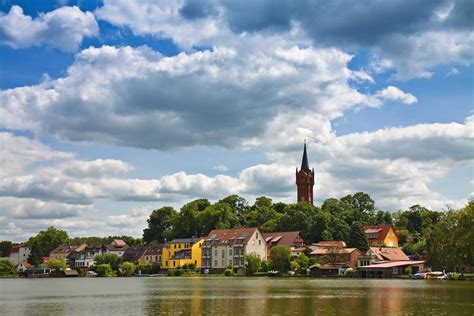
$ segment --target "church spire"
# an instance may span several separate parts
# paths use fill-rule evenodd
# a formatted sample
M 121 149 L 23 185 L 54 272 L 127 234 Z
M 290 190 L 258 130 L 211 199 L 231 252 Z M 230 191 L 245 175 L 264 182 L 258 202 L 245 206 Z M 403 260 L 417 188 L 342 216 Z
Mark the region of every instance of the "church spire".
M 306 173 L 310 173 L 311 171 L 309 167 L 308 159 L 307 155 L 306 142 L 304 144 L 303 158 L 302 159 L 301 170 L 305 172 Z

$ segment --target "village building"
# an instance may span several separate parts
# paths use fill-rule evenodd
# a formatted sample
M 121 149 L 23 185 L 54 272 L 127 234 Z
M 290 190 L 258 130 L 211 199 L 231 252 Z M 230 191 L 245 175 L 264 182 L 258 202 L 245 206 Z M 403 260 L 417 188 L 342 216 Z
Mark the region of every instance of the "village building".
M 28 245 L 24 244 L 20 244 L 16 245 L 13 245 L 11 249 L 9 258 L 11 262 L 12 262 L 16 265 L 23 261 L 27 261 L 30 255 L 31 251 L 31 250 Z
M 407 255 L 403 251 L 403 250 L 399 248 L 376 247 L 372 247 L 364 254 L 360 256 L 359 255 L 357 267 L 367 266 L 373 264 L 381 263 L 389 261 L 406 261 L 410 260 Z
M 310 248 L 313 250 L 331 248 L 335 247 L 340 248 L 344 248 L 346 247 L 346 243 L 343 241 L 319 241 L 321 242 L 311 244 L 309 247 Z
M 304 201 L 313 204 L 313 189 L 315 182 L 314 169 L 310 169 L 307 154 L 306 144 L 305 142 L 304 147 L 302 161 L 301 165 L 301 169 L 296 168 L 296 175 L 297 197 L 297 202 Z
M 183 267 L 185 265 L 193 264 L 198 270 L 201 266 L 201 249 L 204 238 L 186 238 L 184 239 L 175 239 L 169 242 L 167 247 L 162 247 L 161 261 L 161 265 L 162 269 L 170 269 Z M 159 256 L 159 254 L 155 254 L 154 256 Z
M 84 250 L 87 246 L 84 242 L 83 244 L 67 245 L 61 245 L 51 251 L 49 255 L 49 260 L 56 259 L 61 260 L 68 261 L 68 256 L 73 252 L 80 252 Z
M 245 254 L 255 254 L 263 260 L 267 260 L 267 249 L 266 242 L 263 236 L 257 228 L 252 228 L 218 229 L 211 231 L 205 240 L 202 246 L 202 268 L 204 272 L 217 273 L 223 272 L 228 267 L 237 270 L 245 267 Z
M 163 245 L 159 245 L 161 246 L 146 247 L 138 259 L 138 263 L 144 265 L 146 265 L 157 264 L 161 266 L 162 258 L 162 251 L 164 247 Z M 196 254 L 196 256 L 200 256 L 200 254 Z
M 115 239 L 109 244 L 103 245 L 102 248 L 102 252 L 105 253 L 110 253 L 115 254 L 121 257 L 122 257 L 125 252 L 125 251 L 129 246 L 123 240 Z
M 68 263 L 70 267 L 85 268 L 89 268 L 95 264 L 95 257 L 104 253 L 102 246 L 96 245 L 88 245 L 81 251 L 74 251 L 69 254 L 67 258 L 68 259 Z
M 398 238 L 394 229 L 391 225 L 387 224 L 380 224 L 378 225 L 364 226 L 364 231 L 371 247 L 398 247 Z
M 16 267 L 17 270 L 23 272 L 24 272 L 28 269 L 33 267 L 34 266 L 26 261 L 23 261 L 19 263 Z
M 272 247 L 277 246 L 285 246 L 290 248 L 291 254 L 296 257 L 305 250 L 305 242 L 299 231 L 293 231 L 289 232 L 282 232 L 262 233 L 263 238 L 265 239 L 267 250 L 267 260 L 271 260 L 270 252 Z
M 390 261 L 382 263 L 374 264 L 358 267 L 357 271 L 359 276 L 365 278 L 391 278 L 399 276 L 406 274 L 406 269 L 409 268 L 409 273 L 414 274 L 422 270 L 423 272 L 425 260 L 419 260 L 417 261 L 413 260 L 409 260 L 407 261 Z
M 146 249 L 146 247 L 142 246 L 131 246 L 126 249 L 122 257 L 123 261 L 128 262 L 132 262 L 136 264 L 138 264 L 140 259 L 143 255 Z
M 335 246 L 330 247 L 315 249 L 309 255 L 321 260 L 326 264 L 332 266 L 336 266 L 342 268 L 353 268 L 357 267 L 358 259 L 361 254 L 360 250 L 356 248 L 346 248 Z

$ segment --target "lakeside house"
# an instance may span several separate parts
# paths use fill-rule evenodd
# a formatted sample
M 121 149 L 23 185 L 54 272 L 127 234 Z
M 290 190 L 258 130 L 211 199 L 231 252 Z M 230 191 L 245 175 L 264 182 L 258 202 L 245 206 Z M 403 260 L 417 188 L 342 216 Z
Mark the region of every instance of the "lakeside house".
M 368 240 L 371 247 L 398 247 L 398 237 L 394 229 L 391 225 L 387 224 L 380 224 L 378 225 L 365 226 L 363 229 L 366 235 Z
M 17 266 L 16 264 L 16 269 L 21 272 L 25 272 L 27 269 L 32 268 L 33 268 L 33 265 L 27 262 L 27 261 L 24 261 L 20 262 Z
M 145 247 L 143 251 L 138 259 L 138 264 L 147 265 L 156 264 L 161 266 L 162 264 L 162 258 L 163 250 L 165 246 L 163 245 L 159 245 L 161 246 Z M 198 256 L 200 256 L 200 254 L 195 254 L 196 261 Z M 192 251 L 192 246 L 191 248 L 191 253 Z
M 132 263 L 139 264 L 140 259 L 144 253 L 146 249 L 146 247 L 142 246 L 132 246 L 127 248 L 122 256 L 123 261 L 130 262 L 134 262 Z
M 356 248 L 329 247 L 327 248 L 322 248 L 314 250 L 310 253 L 310 256 L 319 259 L 329 266 L 336 266 L 339 268 L 353 268 L 357 267 L 358 259 L 361 254 L 360 250 Z
M 22 244 L 14 245 L 11 247 L 9 259 L 12 262 L 17 266 L 20 262 L 27 261 L 30 255 L 31 251 L 30 247 L 26 244 Z
M 299 231 L 292 231 L 288 232 L 280 232 L 262 233 L 263 238 L 265 239 L 267 250 L 267 260 L 271 260 L 270 252 L 272 247 L 277 246 L 285 246 L 289 248 L 291 252 L 292 256 L 296 257 L 305 250 L 305 241 L 301 235 Z
M 98 245 L 88 245 L 81 251 L 73 251 L 68 255 L 67 259 L 70 267 L 85 268 L 89 268 L 95 264 L 95 257 L 104 253 L 102 246 Z
M 122 257 L 126 250 L 129 246 L 125 243 L 125 241 L 119 239 L 115 239 L 109 244 L 104 244 L 102 247 L 102 252 L 105 253 L 110 253 L 115 254 L 121 257 Z
M 170 269 L 183 267 L 185 265 L 193 264 L 198 270 L 201 266 L 201 250 L 204 239 L 202 238 L 192 238 L 174 239 L 169 242 L 167 246 L 162 248 L 161 259 L 161 269 Z M 159 257 L 159 254 L 154 255 Z
M 267 244 L 261 232 L 255 227 L 250 228 L 218 229 L 211 231 L 205 240 L 202 246 L 202 269 L 211 273 L 221 273 L 225 271 L 226 267 L 230 266 L 235 271 L 245 267 L 245 255 L 253 253 L 257 255 L 263 260 L 267 260 Z
M 73 252 L 80 252 L 84 250 L 87 246 L 87 244 L 83 243 L 82 244 L 68 245 L 61 245 L 52 250 L 49 255 L 49 260 L 56 259 L 61 260 L 68 261 L 68 256 Z

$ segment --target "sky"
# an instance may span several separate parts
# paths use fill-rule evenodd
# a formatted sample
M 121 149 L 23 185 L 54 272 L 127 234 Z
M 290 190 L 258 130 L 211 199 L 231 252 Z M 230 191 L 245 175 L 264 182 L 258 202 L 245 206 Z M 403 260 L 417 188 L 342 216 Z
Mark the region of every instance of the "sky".
M 22 241 L 51 225 L 67 230 L 70 236 L 141 235 L 151 210 L 168 205 L 178 207 L 198 197 L 215 201 L 235 193 L 252 202 L 262 194 L 276 201 L 292 202 L 296 200 L 295 170 L 301 163 L 303 144 L 306 139 L 310 166 L 316 171 L 315 204 L 361 191 L 370 194 L 379 209 L 390 211 L 403 210 L 417 203 L 437 211 L 460 207 L 474 196 L 474 119 L 473 102 L 474 6 L 471 1 L 394 0 L 390 1 L 367 0 L 355 2 L 306 0 L 254 1 L 208 0 L 82 0 L 0 1 L 0 239 Z

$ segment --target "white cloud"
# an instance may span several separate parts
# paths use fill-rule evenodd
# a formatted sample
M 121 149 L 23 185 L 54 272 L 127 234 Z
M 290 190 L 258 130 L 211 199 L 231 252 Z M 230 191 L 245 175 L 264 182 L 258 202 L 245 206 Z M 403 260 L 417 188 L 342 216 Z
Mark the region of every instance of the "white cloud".
M 398 88 L 393 86 L 390 86 L 378 92 L 377 91 L 376 96 L 386 100 L 399 101 L 405 104 L 412 104 L 417 102 L 417 98 L 413 95 L 409 93 L 404 92 Z
M 69 7 L 62 7 L 47 13 L 41 13 L 37 18 L 33 19 L 29 16 L 24 15 L 22 8 L 14 4 L 7 15 L 0 12 L 0 42 L 14 48 L 25 48 L 35 46 L 45 45 L 57 48 L 67 52 L 74 51 L 78 49 L 84 37 L 90 37 L 97 36 L 99 32 L 99 28 L 94 16 L 91 12 L 82 12 L 77 6 Z

